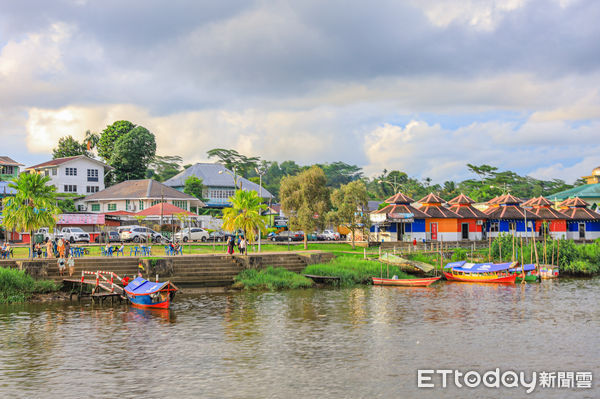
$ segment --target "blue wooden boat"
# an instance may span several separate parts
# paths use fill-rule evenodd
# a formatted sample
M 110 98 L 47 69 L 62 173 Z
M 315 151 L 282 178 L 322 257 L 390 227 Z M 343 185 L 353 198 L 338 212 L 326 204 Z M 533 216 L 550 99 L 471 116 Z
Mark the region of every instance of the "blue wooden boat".
M 131 304 L 136 307 L 145 308 L 168 309 L 178 288 L 169 281 L 163 282 L 151 282 L 138 276 L 126 286 L 123 288 Z

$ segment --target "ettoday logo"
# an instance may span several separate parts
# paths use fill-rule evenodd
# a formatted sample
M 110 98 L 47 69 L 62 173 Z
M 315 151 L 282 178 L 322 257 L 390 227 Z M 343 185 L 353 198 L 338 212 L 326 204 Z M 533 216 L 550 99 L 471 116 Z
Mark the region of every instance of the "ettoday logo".
M 483 373 L 473 370 L 465 371 L 444 369 L 436 370 L 417 370 L 417 388 L 446 388 L 451 384 L 458 388 L 476 388 L 482 385 L 488 388 L 523 388 L 527 394 L 533 392 L 538 386 L 542 388 L 557 388 L 561 389 L 575 388 L 588 389 L 592 388 L 592 373 L 588 371 L 568 372 L 535 372 L 528 373 L 509 370 L 504 371 L 497 368 Z

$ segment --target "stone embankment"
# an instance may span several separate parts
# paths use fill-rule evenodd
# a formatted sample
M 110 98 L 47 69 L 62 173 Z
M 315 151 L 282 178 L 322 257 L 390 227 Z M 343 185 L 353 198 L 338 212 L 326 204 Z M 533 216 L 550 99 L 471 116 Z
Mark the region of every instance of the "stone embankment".
M 121 276 L 137 274 L 140 261 L 145 269 L 144 275 L 153 280 L 158 273 L 160 280 L 169 280 L 179 285 L 206 287 L 225 287 L 231 285 L 235 276 L 241 271 L 246 268 L 262 269 L 270 266 L 277 267 L 282 267 L 288 270 L 299 273 L 309 264 L 327 262 L 333 258 L 334 254 L 319 251 L 268 253 L 242 255 L 228 255 L 218 254 L 144 258 L 132 257 L 84 257 L 75 259 L 75 270 L 71 278 L 81 278 L 81 271 L 111 271 Z M 36 279 L 52 279 L 59 282 L 64 278 L 69 278 L 67 274 L 59 277 L 56 259 L 37 259 L 33 260 L 13 259 L 0 261 L 0 267 L 22 269 Z

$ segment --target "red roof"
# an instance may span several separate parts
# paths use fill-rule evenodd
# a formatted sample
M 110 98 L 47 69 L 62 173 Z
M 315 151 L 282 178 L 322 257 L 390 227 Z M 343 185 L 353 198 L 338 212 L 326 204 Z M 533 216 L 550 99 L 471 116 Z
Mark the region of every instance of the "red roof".
M 105 215 L 118 216 L 125 216 L 134 215 L 134 213 L 132 212 L 120 210 L 118 211 L 106 212 Z
M 15 161 L 11 158 L 7 156 L 0 156 L 0 165 L 13 166 L 24 166 L 24 165 Z
M 44 167 L 61 165 L 62 164 L 70 161 L 79 157 L 81 156 L 71 156 L 73 157 L 69 157 L 59 158 L 29 167 L 26 169 L 35 169 Z
M 450 205 L 461 205 L 472 204 L 476 202 L 469 197 L 461 193 L 460 195 L 454 198 L 448 202 Z
M 414 202 L 415 201 L 411 198 L 401 193 L 398 193 L 393 196 L 385 200 L 386 203 L 393 204 L 409 204 Z
M 544 207 L 548 207 L 552 205 L 552 203 L 546 199 L 544 197 L 540 196 L 541 197 L 533 198 L 521 204 L 521 206 L 531 206 L 535 208 Z
M 136 213 L 136 215 L 155 216 L 160 216 L 161 214 L 164 216 L 173 215 L 183 213 L 189 216 L 198 216 L 191 212 L 185 210 L 167 202 L 166 202 L 156 204 L 155 205 L 143 210 Z
M 423 204 L 441 204 L 445 202 L 442 198 L 432 193 L 431 193 L 426 196 L 418 201 L 419 202 Z
M 412 213 L 414 216 L 414 218 L 427 218 L 430 216 L 425 213 L 409 205 L 405 204 L 391 204 L 379 210 L 372 212 L 378 214 L 382 213 L 390 216 L 391 218 L 395 214 L 401 214 Z
M 589 204 L 585 201 L 583 200 L 578 197 L 573 197 L 575 198 L 570 198 L 565 200 L 559 204 L 559 207 L 563 208 L 570 207 L 579 207 L 584 208 L 588 206 Z

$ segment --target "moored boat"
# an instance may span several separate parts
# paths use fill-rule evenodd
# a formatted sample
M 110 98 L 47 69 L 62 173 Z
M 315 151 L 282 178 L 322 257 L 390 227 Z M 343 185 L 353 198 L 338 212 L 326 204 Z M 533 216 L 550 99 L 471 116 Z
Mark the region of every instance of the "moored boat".
M 524 265 L 519 265 L 509 268 L 509 272 L 517 275 L 516 282 L 519 283 L 523 281 L 523 274 L 525 275 L 524 278 L 525 282 L 539 282 L 540 278 L 535 264 L 526 264 Z
M 374 285 L 398 286 L 419 287 L 426 287 L 442 278 L 440 277 L 421 278 L 411 279 L 392 279 L 372 277 Z
M 539 271 L 541 279 L 555 279 L 559 277 L 559 270 L 558 266 L 552 265 L 540 265 L 539 267 Z
M 123 288 L 127 296 L 127 297 L 133 306 L 145 308 L 168 309 L 178 288 L 169 281 L 163 282 L 151 282 L 140 277 L 138 277 Z
M 515 263 L 494 264 L 492 263 L 482 263 L 480 264 L 468 263 L 464 260 L 459 262 L 454 262 L 447 264 L 443 273 L 445 278 L 450 281 L 469 282 L 494 283 L 515 283 L 517 275 L 516 273 L 511 273 L 507 270 Z M 449 272 L 445 270 L 449 268 Z

